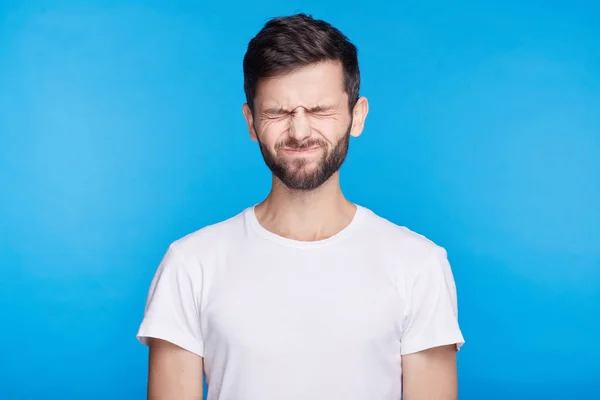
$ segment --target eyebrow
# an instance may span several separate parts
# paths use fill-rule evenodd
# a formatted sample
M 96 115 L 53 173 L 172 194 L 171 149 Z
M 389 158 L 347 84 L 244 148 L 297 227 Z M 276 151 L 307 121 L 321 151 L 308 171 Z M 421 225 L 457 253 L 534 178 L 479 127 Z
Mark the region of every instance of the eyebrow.
M 325 112 L 332 111 L 338 108 L 338 106 L 336 105 L 319 105 L 315 107 L 309 109 L 310 112 Z
M 262 111 L 263 114 L 274 115 L 281 115 L 290 113 L 291 111 L 285 109 L 281 107 L 273 107 L 275 108 L 270 108 Z

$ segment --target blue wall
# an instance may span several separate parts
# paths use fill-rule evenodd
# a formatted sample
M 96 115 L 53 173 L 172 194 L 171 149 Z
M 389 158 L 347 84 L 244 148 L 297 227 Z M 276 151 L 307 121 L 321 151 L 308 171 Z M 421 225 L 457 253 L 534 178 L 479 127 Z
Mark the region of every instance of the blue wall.
M 135 339 L 150 279 L 170 242 L 200 227 L 225 218 L 262 199 L 269 187 L 269 175 L 256 146 L 248 137 L 240 109 L 243 101 L 241 62 L 247 42 L 269 17 L 302 10 L 328 20 L 346 32 L 360 48 L 364 94 L 370 98 L 371 110 L 364 135 L 352 142 L 350 156 L 343 173 L 343 186 L 350 199 L 427 236 L 448 249 L 458 287 L 461 322 L 467 342 L 459 357 L 461 399 L 600 399 L 600 25 L 600 8 L 595 1 L 545 2 L 406 2 L 385 6 L 369 2 L 298 1 L 291 7 L 280 1 L 249 3 L 127 1 L 118 3 L 98 0 L 91 2 L 0 2 L 0 253 L 0 399 L 141 399 L 145 396 L 147 352 Z

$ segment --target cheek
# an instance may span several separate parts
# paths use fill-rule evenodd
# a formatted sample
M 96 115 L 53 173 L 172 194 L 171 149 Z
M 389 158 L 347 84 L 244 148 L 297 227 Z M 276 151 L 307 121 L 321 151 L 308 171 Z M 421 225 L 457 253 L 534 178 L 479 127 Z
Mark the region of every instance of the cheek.
M 289 129 L 289 124 L 284 120 L 279 120 L 277 121 L 268 121 L 261 123 L 261 124 L 257 133 L 261 142 L 268 148 L 270 149 L 274 148 L 275 144 L 283 139 L 287 130 Z
M 313 130 L 313 132 L 322 137 L 331 144 L 335 144 L 339 139 L 341 134 L 345 134 L 347 127 L 344 123 L 337 119 L 321 119 L 315 118 L 311 123 L 311 127 Z

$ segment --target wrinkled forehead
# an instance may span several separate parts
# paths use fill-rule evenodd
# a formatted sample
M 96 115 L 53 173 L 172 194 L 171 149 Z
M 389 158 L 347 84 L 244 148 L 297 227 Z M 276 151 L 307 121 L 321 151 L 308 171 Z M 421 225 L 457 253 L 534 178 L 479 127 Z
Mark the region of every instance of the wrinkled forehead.
M 258 85 L 254 102 L 254 107 L 258 110 L 277 108 L 292 110 L 298 107 L 312 108 L 318 106 L 342 106 L 347 103 L 348 97 L 344 89 L 344 76 L 342 67 L 340 63 L 328 61 L 299 68 L 286 74 L 261 80 Z

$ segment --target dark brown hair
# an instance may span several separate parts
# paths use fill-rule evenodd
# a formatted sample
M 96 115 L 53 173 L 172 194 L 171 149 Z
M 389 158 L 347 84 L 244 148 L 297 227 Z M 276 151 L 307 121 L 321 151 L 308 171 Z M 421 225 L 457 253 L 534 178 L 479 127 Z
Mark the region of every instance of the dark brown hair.
M 344 74 L 344 89 L 349 98 L 349 107 L 351 112 L 359 97 L 360 75 L 356 48 L 343 33 L 325 21 L 314 19 L 310 16 L 305 14 L 294 15 L 274 18 L 268 21 L 255 37 L 250 41 L 243 61 L 244 87 L 247 102 L 251 110 L 254 111 L 253 101 L 256 93 L 257 84 L 261 79 L 277 76 L 311 64 L 326 61 L 336 61 L 341 63 Z

